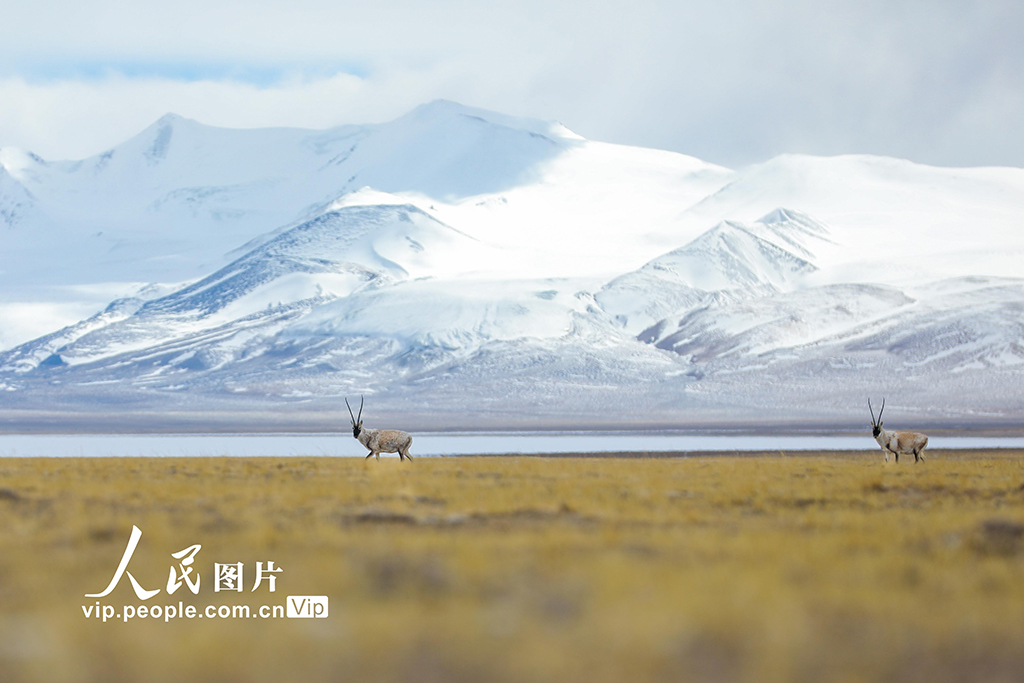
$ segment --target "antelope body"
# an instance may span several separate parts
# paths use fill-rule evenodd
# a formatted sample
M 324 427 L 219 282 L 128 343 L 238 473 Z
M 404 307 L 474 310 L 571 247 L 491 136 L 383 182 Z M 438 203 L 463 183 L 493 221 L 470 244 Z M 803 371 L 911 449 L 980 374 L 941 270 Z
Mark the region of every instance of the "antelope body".
M 381 452 L 392 453 L 398 452 L 401 461 L 405 459 L 413 460 L 409 451 L 412 441 L 411 435 L 403 431 L 395 430 L 383 430 L 363 428 L 361 417 L 363 402 L 362 396 L 358 416 L 353 415 L 346 397 L 345 401 L 349 411 L 354 437 L 371 452 L 365 458 L 375 457 L 378 461 Z
M 875 417 L 869 400 L 869 409 L 871 413 L 873 436 L 882 449 L 887 463 L 890 452 L 894 455 L 897 463 L 901 453 L 906 454 L 913 453 L 916 462 L 924 459 L 923 452 L 928 442 L 928 437 L 922 433 L 885 430 L 882 426 L 881 418 L 885 403 L 884 398 L 877 420 Z

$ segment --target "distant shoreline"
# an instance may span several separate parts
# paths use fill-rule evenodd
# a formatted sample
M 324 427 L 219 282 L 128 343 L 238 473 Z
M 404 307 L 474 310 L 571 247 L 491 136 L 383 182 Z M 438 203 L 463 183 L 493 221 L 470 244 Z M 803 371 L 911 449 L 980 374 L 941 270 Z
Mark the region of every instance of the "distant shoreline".
M 251 414 L 235 411 L 228 414 L 208 413 L 118 413 L 113 409 L 102 414 L 25 411 L 0 411 L 0 436 L 25 435 L 123 435 L 127 436 L 286 435 L 347 435 L 350 431 L 348 414 L 328 415 L 318 411 L 305 415 L 294 412 L 255 411 Z M 397 426 L 413 434 L 432 435 L 557 435 L 568 434 L 599 435 L 652 435 L 714 437 L 739 436 L 762 437 L 870 437 L 869 420 L 801 421 L 712 420 L 675 423 L 663 420 L 644 422 L 559 419 L 541 415 L 534 421 L 521 420 L 501 421 L 486 418 L 478 421 L 461 421 L 446 413 L 430 420 L 419 414 L 406 416 L 401 413 L 379 413 L 374 416 L 375 424 Z M 923 431 L 933 437 L 1024 438 L 1024 419 L 907 419 L 890 426 Z
M 720 434 L 716 435 L 576 432 L 575 433 L 414 433 L 412 451 L 414 457 L 513 457 L 676 458 L 721 456 L 770 457 L 816 454 L 851 455 L 882 454 L 868 434 L 858 434 L 837 436 Z M 363 458 L 367 450 L 347 432 L 315 434 L 40 434 L 0 435 L 0 457 L 119 458 L 144 457 L 171 458 L 210 457 L 291 457 L 300 458 L 333 457 Z M 1024 451 L 1024 437 L 934 436 L 926 454 Z M 383 458 L 396 457 L 384 453 Z

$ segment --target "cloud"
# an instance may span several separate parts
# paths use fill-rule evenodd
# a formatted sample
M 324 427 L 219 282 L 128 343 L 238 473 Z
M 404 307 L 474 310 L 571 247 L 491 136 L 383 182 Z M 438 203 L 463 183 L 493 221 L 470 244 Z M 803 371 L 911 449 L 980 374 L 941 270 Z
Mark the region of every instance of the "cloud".
M 398 116 L 420 103 L 441 97 L 517 115 L 559 120 L 586 137 L 676 150 L 728 165 L 751 163 L 782 152 L 886 154 L 946 165 L 1024 164 L 1024 45 L 1024 5 L 1012 1 L 944 2 L 841 0 L 835 2 L 744 0 L 695 2 L 595 0 L 585 6 L 561 0 L 528 0 L 499 4 L 452 0 L 429 3 L 392 0 L 380 3 L 253 0 L 243 11 L 221 0 L 124 4 L 100 0 L 90 4 L 44 1 L 8 7 L 0 31 L 0 143 L 27 147 L 47 157 L 81 157 L 118 143 L 170 110 L 218 126 L 288 125 L 310 127 L 379 121 Z
M 189 81 L 158 78 L 130 78 L 117 75 L 84 81 L 61 81 L 39 84 L 26 82 L 20 78 L 0 80 L 0 100 L 15 104 L 0 109 L 0 141 L 29 149 L 49 159 L 80 158 L 100 152 L 139 132 L 169 110 L 214 126 L 238 127 L 293 126 L 315 128 L 330 127 L 347 118 L 357 119 L 386 117 L 405 105 L 386 102 L 383 97 L 366 98 L 367 84 L 356 76 L 340 75 L 312 80 L 286 80 L 269 87 L 260 87 L 246 82 L 202 80 Z M 379 111 L 362 108 L 355 103 L 373 99 Z

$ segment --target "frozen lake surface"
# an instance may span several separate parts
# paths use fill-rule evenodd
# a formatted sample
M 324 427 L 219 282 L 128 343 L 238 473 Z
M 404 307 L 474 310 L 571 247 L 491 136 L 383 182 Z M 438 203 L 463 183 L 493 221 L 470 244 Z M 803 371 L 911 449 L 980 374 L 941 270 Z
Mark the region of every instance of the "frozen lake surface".
M 613 452 L 631 453 L 844 450 L 876 450 L 877 446 L 870 436 L 789 436 L 593 433 L 414 433 L 413 456 L 436 456 L 482 454 L 592 453 Z M 338 434 L 319 434 L 149 435 L 0 435 L 0 457 L 114 457 L 271 456 L 329 456 L 362 457 L 367 451 L 346 432 Z M 1024 437 L 946 437 L 936 436 L 931 439 L 928 449 L 991 448 L 1024 448 Z

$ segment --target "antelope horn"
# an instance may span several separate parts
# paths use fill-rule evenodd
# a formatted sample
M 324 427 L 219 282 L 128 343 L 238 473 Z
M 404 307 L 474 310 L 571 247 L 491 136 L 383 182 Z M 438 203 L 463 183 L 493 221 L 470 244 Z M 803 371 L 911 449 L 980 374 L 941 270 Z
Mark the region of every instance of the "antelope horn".
M 875 418 L 871 404 L 870 399 L 868 399 L 869 410 L 871 414 L 872 424 L 877 424 L 876 418 Z
M 350 406 L 348 403 L 347 398 L 346 396 L 345 401 L 346 405 L 350 414 L 350 416 L 353 426 L 356 424 L 356 419 L 353 414 Z
M 883 401 L 878 416 L 879 424 L 881 424 L 882 413 L 883 413 L 885 405 L 885 399 L 883 396 Z
M 361 419 L 361 415 L 363 407 L 363 400 L 364 398 L 361 394 L 361 400 L 360 407 L 357 419 L 357 422 L 362 420 Z M 884 403 L 884 398 L 883 401 Z

